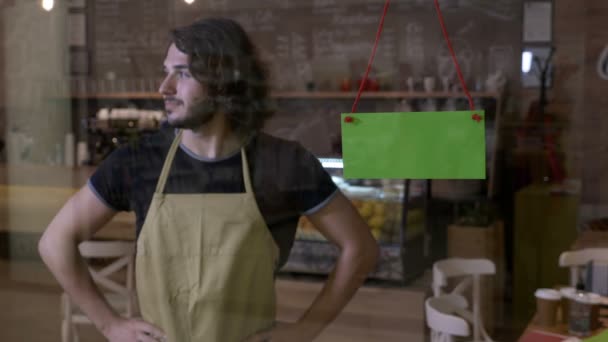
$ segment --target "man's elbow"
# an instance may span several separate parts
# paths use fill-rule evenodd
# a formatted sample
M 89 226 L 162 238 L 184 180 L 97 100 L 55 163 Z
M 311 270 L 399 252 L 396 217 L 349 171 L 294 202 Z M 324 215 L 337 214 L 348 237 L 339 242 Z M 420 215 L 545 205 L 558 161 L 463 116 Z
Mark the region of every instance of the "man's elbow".
M 49 241 L 48 234 L 45 232 L 41 237 L 38 242 L 37 246 L 38 252 L 43 261 L 45 261 L 49 255 L 51 250 L 50 242 Z
M 352 248 L 350 248 L 353 258 L 356 262 L 361 271 L 368 273 L 374 270 L 377 264 L 379 258 L 380 250 L 378 244 L 374 238 L 370 236 L 371 237 L 362 240 L 357 243 L 352 245 Z
M 72 244 L 66 243 L 67 242 L 73 240 L 72 236 L 65 233 L 66 232 L 54 230 L 47 226 L 47 228 L 39 240 L 37 245 L 39 254 L 41 258 L 47 265 L 51 258 L 55 256 L 59 253 L 67 252 L 68 247 Z

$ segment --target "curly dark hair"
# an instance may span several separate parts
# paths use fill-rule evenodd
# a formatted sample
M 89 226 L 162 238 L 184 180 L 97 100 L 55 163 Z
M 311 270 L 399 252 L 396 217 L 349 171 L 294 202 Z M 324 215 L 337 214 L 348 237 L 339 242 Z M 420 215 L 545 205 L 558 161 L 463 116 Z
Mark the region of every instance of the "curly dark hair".
M 250 134 L 261 130 L 266 120 L 273 115 L 274 111 L 269 95 L 267 71 L 264 65 L 260 60 L 256 49 L 248 35 L 238 23 L 230 19 L 222 18 L 206 18 L 200 19 L 189 25 L 175 29 L 170 32 L 170 37 L 177 49 L 189 56 L 189 69 L 195 79 L 205 86 L 209 96 L 215 106 L 222 109 L 226 115 L 232 129 L 243 134 Z

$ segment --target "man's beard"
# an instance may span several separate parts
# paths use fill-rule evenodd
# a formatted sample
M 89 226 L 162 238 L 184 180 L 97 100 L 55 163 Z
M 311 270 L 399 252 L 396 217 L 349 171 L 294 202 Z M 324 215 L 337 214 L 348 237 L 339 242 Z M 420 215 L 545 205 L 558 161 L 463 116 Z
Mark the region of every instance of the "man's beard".
M 175 120 L 168 120 L 168 123 L 175 128 L 193 130 L 197 129 L 211 121 L 217 112 L 217 105 L 212 99 L 206 98 L 196 102 L 187 110 L 186 115 L 182 118 L 178 118 Z

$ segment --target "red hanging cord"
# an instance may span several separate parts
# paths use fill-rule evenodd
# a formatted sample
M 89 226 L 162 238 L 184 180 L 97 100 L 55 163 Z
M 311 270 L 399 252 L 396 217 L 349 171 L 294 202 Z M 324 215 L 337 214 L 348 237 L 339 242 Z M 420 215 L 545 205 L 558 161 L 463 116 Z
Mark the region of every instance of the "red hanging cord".
M 371 55 L 363 78 L 359 87 L 359 89 L 352 107 L 351 112 L 352 113 L 356 112 L 357 106 L 360 99 L 361 94 L 364 88 L 367 83 L 367 79 L 372 66 L 376 51 L 383 27 L 384 22 L 389 6 L 390 0 L 386 0 L 384 7 L 382 16 L 379 25 L 376 35 L 375 41 Z
M 471 110 L 475 110 L 474 103 L 470 94 L 467 87 L 455 54 L 447 31 L 439 5 L 438 0 L 434 0 L 434 3 L 443 34 L 446 41 L 454 63 L 460 83 L 468 99 L 470 108 Z
M 467 87 L 459 65 L 444 22 L 438 0 L 434 0 L 434 4 L 437 12 L 440 25 L 454 64 L 455 66 L 460 83 L 468 99 L 470 109 L 475 111 L 474 103 Z M 390 0 L 387 0 L 385 3 L 382 16 L 378 27 L 372 52 L 363 78 L 360 85 L 354 102 L 351 111 L 352 113 L 356 112 L 358 103 L 360 99 L 363 90 L 367 82 L 368 76 L 371 69 L 383 27 L 385 18 L 390 4 Z

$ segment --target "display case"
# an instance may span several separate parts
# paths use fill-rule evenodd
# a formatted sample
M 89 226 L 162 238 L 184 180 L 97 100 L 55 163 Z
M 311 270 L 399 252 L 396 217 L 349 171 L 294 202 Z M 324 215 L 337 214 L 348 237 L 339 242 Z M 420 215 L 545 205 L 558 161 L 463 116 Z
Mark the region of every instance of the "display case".
M 330 174 L 335 183 L 346 197 L 351 201 L 370 228 L 372 234 L 380 246 L 380 257 L 376 269 L 368 276 L 373 279 L 391 282 L 407 283 L 421 275 L 428 266 L 428 245 L 427 216 L 428 182 L 424 180 L 344 180 L 342 170 L 343 164 L 341 159 L 329 159 L 319 158 L 322 164 Z M 339 253 L 338 248 L 327 241 L 308 219 L 302 215 L 299 221 L 294 245 L 289 258 L 281 272 L 289 272 L 327 274 L 333 269 Z

